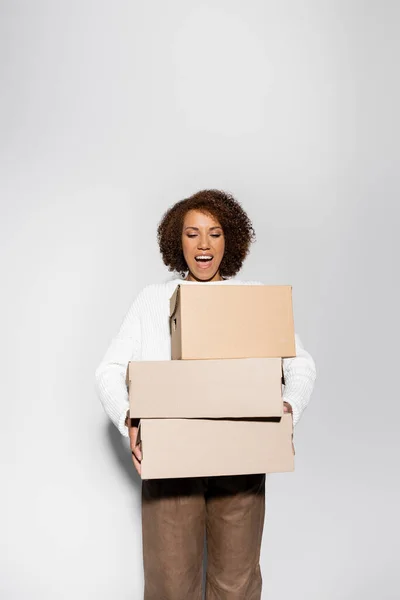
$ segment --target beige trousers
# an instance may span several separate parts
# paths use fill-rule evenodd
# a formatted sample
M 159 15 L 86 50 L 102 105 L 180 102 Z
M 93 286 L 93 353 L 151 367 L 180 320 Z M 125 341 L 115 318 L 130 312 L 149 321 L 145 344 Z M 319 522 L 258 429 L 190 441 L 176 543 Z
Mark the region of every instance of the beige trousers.
M 224 476 L 201 478 L 142 480 L 142 520 L 144 575 L 145 581 L 144 600 L 202 600 L 202 594 L 204 535 L 207 543 L 206 600 L 260 600 L 262 583 L 259 561 L 265 510 L 265 474 L 253 475 Z

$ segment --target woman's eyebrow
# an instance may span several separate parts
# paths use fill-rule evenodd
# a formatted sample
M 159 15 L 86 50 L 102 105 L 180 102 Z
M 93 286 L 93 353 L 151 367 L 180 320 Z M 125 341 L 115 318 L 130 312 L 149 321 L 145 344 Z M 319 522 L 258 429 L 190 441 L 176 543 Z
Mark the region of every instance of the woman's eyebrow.
M 192 226 L 189 226 L 185 227 L 185 231 L 187 229 L 193 229 L 199 231 L 199 228 Z M 219 229 L 222 229 L 222 227 L 220 226 L 214 226 L 209 228 L 211 230 Z

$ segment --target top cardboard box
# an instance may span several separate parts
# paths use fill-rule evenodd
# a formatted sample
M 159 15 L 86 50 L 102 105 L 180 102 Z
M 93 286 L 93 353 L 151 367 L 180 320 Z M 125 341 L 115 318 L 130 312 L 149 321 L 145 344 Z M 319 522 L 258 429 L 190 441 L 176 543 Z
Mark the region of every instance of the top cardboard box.
M 249 285 L 177 285 L 170 301 L 171 359 L 220 359 L 243 358 L 282 358 L 295 356 L 295 344 L 291 286 Z

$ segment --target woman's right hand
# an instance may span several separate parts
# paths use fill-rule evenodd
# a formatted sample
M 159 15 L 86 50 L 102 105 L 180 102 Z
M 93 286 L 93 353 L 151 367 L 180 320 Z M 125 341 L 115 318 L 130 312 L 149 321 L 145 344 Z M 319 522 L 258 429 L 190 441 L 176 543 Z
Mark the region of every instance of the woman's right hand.
M 130 445 L 132 456 L 133 463 L 139 475 L 141 474 L 141 467 L 140 463 L 142 459 L 142 455 L 140 446 L 137 442 L 138 430 L 139 420 L 135 419 L 131 420 L 128 413 L 127 423 L 129 431 Z

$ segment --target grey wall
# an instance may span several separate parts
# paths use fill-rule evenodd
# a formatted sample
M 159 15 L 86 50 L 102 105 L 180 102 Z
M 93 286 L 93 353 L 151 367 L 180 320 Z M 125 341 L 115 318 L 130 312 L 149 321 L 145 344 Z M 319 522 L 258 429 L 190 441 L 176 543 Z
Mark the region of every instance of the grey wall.
M 0 141 L 1 163 L 2 332 L 6 332 L 2 353 L 0 444 L 2 464 L 0 596 L 6 600 L 140 599 L 142 586 L 139 480 L 134 475 L 128 447 L 104 414 L 94 391 L 94 371 L 136 293 L 145 285 L 170 276 L 159 257 L 154 230 L 163 212 L 174 202 L 204 187 L 218 187 L 235 193 L 253 220 L 258 237 L 241 275 L 271 283 L 292 283 L 294 290 L 296 328 L 318 365 L 318 379 L 313 398 L 296 430 L 296 473 L 269 476 L 262 560 L 265 599 L 330 600 L 398 599 L 399 516 L 398 260 L 399 132 L 399 4 L 394 1 L 282 1 L 154 2 L 1 1 L 1 130 Z

